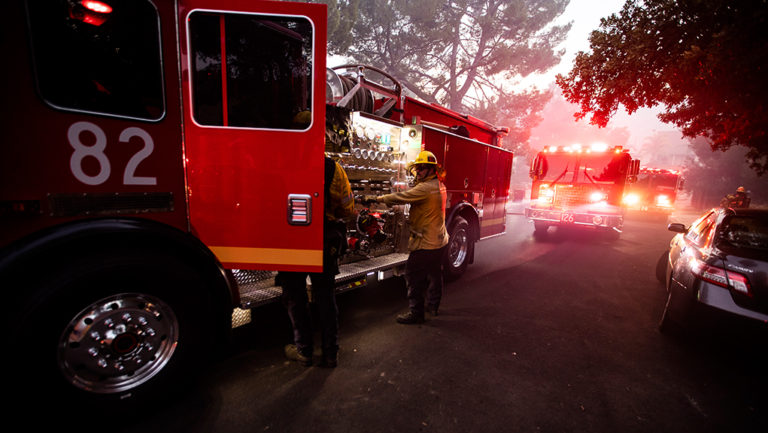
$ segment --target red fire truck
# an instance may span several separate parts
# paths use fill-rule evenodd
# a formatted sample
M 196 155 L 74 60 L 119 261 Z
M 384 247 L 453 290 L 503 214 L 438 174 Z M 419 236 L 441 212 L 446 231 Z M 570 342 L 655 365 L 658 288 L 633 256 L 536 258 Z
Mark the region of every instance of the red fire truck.
M 0 282 L 12 307 L 5 317 L 6 347 L 19 356 L 4 356 L 4 369 L 15 378 L 14 398 L 82 398 L 94 403 L 122 401 L 128 396 L 160 395 L 210 354 L 232 327 L 247 322 L 252 308 L 279 297 L 273 276 L 278 270 L 322 271 L 323 154 L 339 158 L 357 194 L 385 193 L 407 188 L 410 179 L 403 166 L 423 148 L 434 152 L 448 171 L 450 249 L 446 259 L 448 276 L 457 277 L 472 260 L 474 242 L 505 231 L 504 210 L 509 188 L 512 154 L 500 147 L 506 130 L 465 115 L 404 96 L 398 81 L 375 69 L 357 65 L 326 69 L 326 6 L 317 4 L 241 0 L 48 0 L 15 0 L 7 4 L 2 41 L 7 62 L 3 68 L 3 144 L 0 156 Z M 372 275 L 382 278 L 396 274 L 407 258 L 408 206 L 365 208 L 358 205 L 359 217 L 349 225 L 349 249 L 337 280 L 340 290 L 360 284 Z
M 530 204 L 525 210 L 526 217 L 533 221 L 536 234 L 545 233 L 549 226 L 569 226 L 601 230 L 618 237 L 623 225 L 625 209 L 622 203 L 624 192 L 630 182 L 634 181 L 639 169 L 639 161 L 632 159 L 628 151 L 619 146 L 610 148 L 603 145 L 597 145 L 587 148 L 578 146 L 568 147 L 550 147 L 539 152 L 532 162 L 530 174 L 533 181 Z
M 679 171 L 667 169 L 661 169 L 642 167 L 639 172 L 637 181 L 631 185 L 623 200 L 630 214 L 634 213 L 642 215 L 647 215 L 666 219 L 673 212 L 678 190 L 683 189 L 683 180 Z

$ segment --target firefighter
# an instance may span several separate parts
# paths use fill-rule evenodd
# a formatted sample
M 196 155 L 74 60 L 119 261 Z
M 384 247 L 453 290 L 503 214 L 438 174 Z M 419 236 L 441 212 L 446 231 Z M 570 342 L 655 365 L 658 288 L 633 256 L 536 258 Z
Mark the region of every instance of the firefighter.
M 736 208 L 748 208 L 751 200 L 743 186 L 737 188 L 736 193 L 727 195 L 721 200 L 721 207 Z
M 433 152 L 423 151 L 418 154 L 417 158 L 408 165 L 408 170 L 415 176 L 415 185 L 407 191 L 388 194 L 381 196 L 364 196 L 363 202 L 381 202 L 389 205 L 398 204 L 410 204 L 411 233 L 409 239 L 409 248 L 410 252 L 406 265 L 407 296 L 409 303 L 409 311 L 397 317 L 397 322 L 404 324 L 424 323 L 425 311 L 437 316 L 443 288 L 442 261 L 445 247 L 450 240 L 445 226 L 446 189 L 442 182 L 442 171 Z
M 277 283 L 282 286 L 283 292 L 282 299 L 292 323 L 295 344 L 285 346 L 286 357 L 305 366 L 313 365 L 313 331 L 309 300 L 306 285 L 306 279 L 308 274 L 311 282 L 311 293 L 317 316 L 315 321 L 320 327 L 322 351 L 321 366 L 333 368 L 337 366 L 338 342 L 338 309 L 335 296 L 335 275 L 339 273 L 338 259 L 347 247 L 346 220 L 354 216 L 354 200 L 348 178 L 343 168 L 331 158 L 326 157 L 324 170 L 325 174 L 325 215 L 323 229 L 323 273 L 291 272 L 278 272 Z

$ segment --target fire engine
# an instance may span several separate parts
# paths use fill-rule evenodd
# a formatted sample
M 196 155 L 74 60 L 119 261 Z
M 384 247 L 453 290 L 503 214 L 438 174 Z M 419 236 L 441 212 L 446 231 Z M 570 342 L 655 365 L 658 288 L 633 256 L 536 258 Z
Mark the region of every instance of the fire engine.
M 579 146 L 545 148 L 536 155 L 531 164 L 532 189 L 529 207 L 525 208 L 525 214 L 534 224 L 536 234 L 545 233 L 549 226 L 567 226 L 583 228 L 596 229 L 618 237 L 622 230 L 625 210 L 622 200 L 626 186 L 634 181 L 639 169 L 639 161 L 632 159 L 628 151 L 620 146 L 609 147 L 600 143 L 586 148 Z
M 639 170 L 637 182 L 633 183 L 622 200 L 630 213 L 646 214 L 652 216 L 658 216 L 666 219 L 673 212 L 677 195 L 677 191 L 682 189 L 684 182 L 679 171 L 675 170 L 643 167 Z
M 12 308 L 5 318 L 6 346 L 19 356 L 3 356 L 6 370 L 13 373 L 19 402 L 44 397 L 82 399 L 94 403 L 123 401 L 135 396 L 163 395 L 211 354 L 232 328 L 248 322 L 253 307 L 280 298 L 274 279 L 275 271 L 322 271 L 323 172 L 324 154 L 337 158 L 346 170 L 356 194 L 377 194 L 406 189 L 411 178 L 403 166 L 423 149 L 433 151 L 447 171 L 447 223 L 451 237 L 445 273 L 457 278 L 473 259 L 475 241 L 503 233 L 513 154 L 500 146 L 507 129 L 407 96 L 398 80 L 379 70 L 358 64 L 326 69 L 326 5 L 247 0 L 50 0 L 9 1 L 2 33 L 6 58 L 15 60 L 3 67 L 3 144 L 0 160 L 0 280 Z M 407 260 L 408 206 L 365 208 L 357 204 L 358 218 L 348 224 L 349 248 L 336 281 L 342 290 L 397 274 Z

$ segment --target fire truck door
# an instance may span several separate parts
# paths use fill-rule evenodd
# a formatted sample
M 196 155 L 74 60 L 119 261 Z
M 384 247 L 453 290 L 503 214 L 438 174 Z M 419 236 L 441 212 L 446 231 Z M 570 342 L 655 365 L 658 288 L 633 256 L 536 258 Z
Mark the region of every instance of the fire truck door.
M 231 0 L 185 0 L 180 2 L 179 11 L 186 164 L 190 228 L 216 255 L 226 268 L 316 271 L 322 270 L 323 188 L 325 108 L 326 6 L 317 4 Z

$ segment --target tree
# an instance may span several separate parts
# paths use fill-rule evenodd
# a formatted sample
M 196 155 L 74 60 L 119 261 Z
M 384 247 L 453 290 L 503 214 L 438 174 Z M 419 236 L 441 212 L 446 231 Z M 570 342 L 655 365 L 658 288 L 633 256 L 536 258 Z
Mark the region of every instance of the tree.
M 328 17 L 327 21 L 328 31 L 328 51 L 332 54 L 346 54 L 346 53 L 353 41 L 351 30 L 358 15 L 360 0 L 309 0 L 307 2 L 327 4 Z
M 599 29 L 592 32 L 590 39 L 591 52 L 577 54 L 573 67 L 567 76 L 559 75 L 556 80 L 567 100 L 580 106 L 575 116 L 580 119 L 591 113 L 590 122 L 599 126 L 605 126 L 621 104 L 630 115 L 640 107 L 665 106 L 659 118 L 682 129 L 684 135 L 691 138 L 706 137 L 712 150 L 725 150 L 735 145 L 747 146 L 746 161 L 759 175 L 768 172 L 768 82 L 764 79 L 768 68 L 768 0 L 627 0 L 620 12 L 602 20 Z
M 517 95 L 508 84 L 516 77 L 546 70 L 558 63 L 561 53 L 554 48 L 563 40 L 571 25 L 553 26 L 551 22 L 562 13 L 569 0 L 361 0 L 359 7 L 360 13 L 351 30 L 355 41 L 347 54 L 359 62 L 373 65 L 389 72 L 422 100 L 439 103 L 459 112 L 465 112 L 498 124 L 505 124 L 523 132 L 534 118 L 524 113 L 535 111 L 539 100 L 544 97 L 536 90 Z
M 689 145 L 694 155 L 687 164 L 684 172 L 685 188 L 692 193 L 692 205 L 702 209 L 717 206 L 721 198 L 732 193 L 740 186 L 744 186 L 750 193 L 753 205 L 764 206 L 768 203 L 768 179 L 764 176 L 758 176 L 755 171 L 734 169 L 742 165 L 747 150 L 740 146 L 731 148 L 726 151 L 712 151 L 708 141 L 704 137 L 699 137 L 690 141 Z

